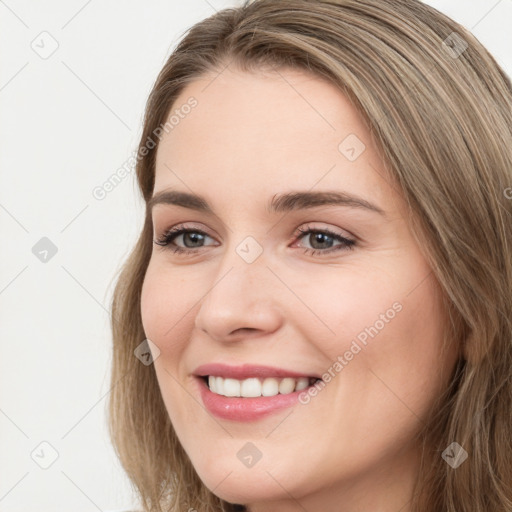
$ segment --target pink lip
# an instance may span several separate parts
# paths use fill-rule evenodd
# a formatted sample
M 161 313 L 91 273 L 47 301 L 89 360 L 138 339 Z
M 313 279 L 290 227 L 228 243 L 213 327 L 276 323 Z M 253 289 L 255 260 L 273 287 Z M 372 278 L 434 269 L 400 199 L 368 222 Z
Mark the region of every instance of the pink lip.
M 242 380 L 247 378 L 256 377 L 264 378 L 271 377 L 283 378 L 288 377 L 298 378 L 303 377 L 311 377 L 320 378 L 320 375 L 300 373 L 275 367 L 247 364 L 240 366 L 232 366 L 220 363 L 203 364 L 197 368 L 192 372 L 197 376 L 207 376 L 211 375 Z
M 232 397 L 226 397 L 210 391 L 205 381 L 200 377 L 195 378 L 198 384 L 202 401 L 209 412 L 218 418 L 241 422 L 248 422 L 258 420 L 282 409 L 297 404 L 300 393 L 307 392 L 308 388 L 288 394 L 280 394 L 270 397 L 254 397 L 250 398 Z
M 241 380 L 252 377 L 266 378 L 271 377 L 283 378 L 288 377 L 298 378 L 303 377 L 314 377 L 316 376 L 265 366 L 246 365 L 240 366 L 231 366 L 219 363 L 202 365 L 194 370 L 195 377 L 203 403 L 209 412 L 215 416 L 223 419 L 242 422 L 254 421 L 265 417 L 284 408 L 296 405 L 300 394 L 306 392 L 309 388 L 287 394 L 280 394 L 270 397 L 254 397 L 250 398 L 236 397 L 226 397 L 210 391 L 204 377 L 211 375 L 232 378 Z

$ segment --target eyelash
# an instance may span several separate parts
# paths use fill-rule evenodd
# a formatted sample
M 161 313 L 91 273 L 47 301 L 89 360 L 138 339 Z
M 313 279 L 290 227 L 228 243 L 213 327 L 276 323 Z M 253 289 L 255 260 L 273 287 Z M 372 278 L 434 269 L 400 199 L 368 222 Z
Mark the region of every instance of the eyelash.
M 315 255 L 319 254 L 324 255 L 340 250 L 353 250 L 353 246 L 357 244 L 354 240 L 346 238 L 328 229 L 315 229 L 308 226 L 305 229 L 299 228 L 294 236 L 300 238 L 305 237 L 306 234 L 317 233 L 326 234 L 342 243 L 327 250 L 304 248 L 304 254 Z M 154 241 L 155 244 L 162 246 L 163 249 L 171 250 L 175 253 L 182 255 L 196 253 L 199 248 L 193 249 L 179 247 L 171 241 L 180 235 L 186 233 L 198 233 L 205 236 L 210 236 L 200 229 L 190 228 L 186 228 L 181 225 L 178 225 L 165 232 L 160 238 Z M 174 248 L 168 246 L 174 245 Z

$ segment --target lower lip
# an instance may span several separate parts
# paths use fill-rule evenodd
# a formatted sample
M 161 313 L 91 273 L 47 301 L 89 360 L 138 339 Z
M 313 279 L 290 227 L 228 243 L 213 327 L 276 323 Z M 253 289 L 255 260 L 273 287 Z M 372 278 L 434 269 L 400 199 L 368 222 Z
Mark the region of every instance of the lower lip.
M 268 397 L 253 397 L 249 398 L 233 397 L 227 397 L 210 391 L 205 381 L 201 378 L 197 377 L 199 385 L 201 397 L 204 404 L 208 411 L 218 418 L 235 421 L 244 422 L 254 421 L 260 419 L 280 410 L 297 404 L 300 393 L 307 392 L 308 388 L 288 394 L 280 394 Z

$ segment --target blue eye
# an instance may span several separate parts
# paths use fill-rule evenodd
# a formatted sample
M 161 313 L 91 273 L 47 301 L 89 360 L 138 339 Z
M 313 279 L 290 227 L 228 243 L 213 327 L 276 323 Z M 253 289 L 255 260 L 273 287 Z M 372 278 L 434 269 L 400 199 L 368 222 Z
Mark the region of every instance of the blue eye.
M 206 238 L 212 238 L 203 231 L 195 228 L 187 228 L 182 225 L 179 225 L 165 232 L 161 237 L 154 241 L 154 243 L 181 255 L 196 253 L 201 247 L 205 247 L 203 244 Z M 304 248 L 304 253 L 314 255 L 320 254 L 322 255 L 340 250 L 352 249 L 356 242 L 328 229 L 312 229 L 308 225 L 306 229 L 300 228 L 296 231 L 301 235 L 294 234 L 297 239 L 307 238 L 309 235 L 310 248 Z M 174 242 L 181 236 L 184 246 L 178 245 Z M 337 245 L 333 245 L 336 240 L 340 243 Z

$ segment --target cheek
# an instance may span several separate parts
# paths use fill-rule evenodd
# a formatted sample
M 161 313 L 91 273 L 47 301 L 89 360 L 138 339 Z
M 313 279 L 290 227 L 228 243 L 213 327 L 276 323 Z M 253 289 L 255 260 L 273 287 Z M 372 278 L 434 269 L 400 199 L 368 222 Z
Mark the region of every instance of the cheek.
M 378 402 L 389 405 L 393 403 L 407 415 L 411 413 L 421 418 L 426 413 L 433 400 L 447 383 L 457 355 L 454 344 L 445 347 L 444 340 L 446 320 L 442 307 L 441 292 L 432 274 L 412 292 L 408 291 L 402 294 L 388 294 L 384 296 L 385 300 L 371 299 L 371 309 L 375 312 L 364 324 L 354 325 L 351 339 L 356 339 L 362 350 L 354 359 L 355 364 L 352 369 L 361 377 L 360 384 L 366 388 L 368 396 L 378 397 L 373 404 L 377 409 L 381 406 Z M 393 302 L 400 307 L 387 309 Z M 359 343 L 360 338 L 365 339 L 364 343 Z
M 175 275 L 155 264 L 148 267 L 141 292 L 141 315 L 144 331 L 147 337 L 158 346 L 163 357 L 172 353 L 175 359 L 177 350 L 186 338 L 185 333 L 191 321 L 193 312 L 191 309 L 196 300 L 188 300 L 201 293 L 194 294 L 193 283 L 181 279 Z
M 344 374 L 343 379 L 335 379 L 342 395 L 347 389 L 342 383 L 350 383 L 350 388 L 358 390 L 359 397 L 372 403 L 371 409 L 375 411 L 394 402 L 407 413 L 407 409 L 401 400 L 419 415 L 426 411 L 432 400 L 447 383 L 456 360 L 457 352 L 453 343 L 445 351 L 444 337 L 447 318 L 443 310 L 441 290 L 430 270 L 419 257 L 385 269 L 379 267 L 375 272 L 353 273 L 336 284 L 336 291 L 327 296 L 316 293 L 310 297 L 317 311 L 322 312 L 321 319 L 330 329 L 311 331 L 310 335 L 330 360 L 330 375 Z M 325 332 L 320 339 L 318 332 Z
M 183 387 L 179 383 L 184 377 L 180 370 L 184 352 L 186 348 L 192 315 L 191 306 L 194 302 L 189 305 L 188 296 L 179 290 L 187 285 L 178 278 L 169 275 L 169 272 L 156 265 L 149 265 L 141 291 L 141 316 L 145 334 L 160 350 L 159 356 L 154 362 L 155 371 L 166 409 L 173 423 L 177 421 L 192 422 L 194 417 L 190 417 L 190 397 L 183 391 Z M 185 288 L 190 291 L 190 287 Z
M 308 304 L 317 315 L 317 319 L 309 320 L 312 330 L 309 337 L 317 343 L 321 343 L 323 352 L 330 355 L 334 361 L 339 355 L 351 350 L 356 353 L 358 344 L 362 349 L 370 346 L 372 342 L 382 338 L 398 323 L 405 305 L 404 295 L 400 286 L 395 282 L 388 282 L 379 285 L 369 273 L 345 272 L 334 284 L 332 278 L 325 282 L 325 287 L 313 287 L 309 285 L 310 294 L 306 297 Z M 328 293 L 324 292 L 328 288 L 332 290 Z M 303 326 L 307 327 L 307 323 L 303 322 Z M 351 358 L 351 354 L 346 355 Z

